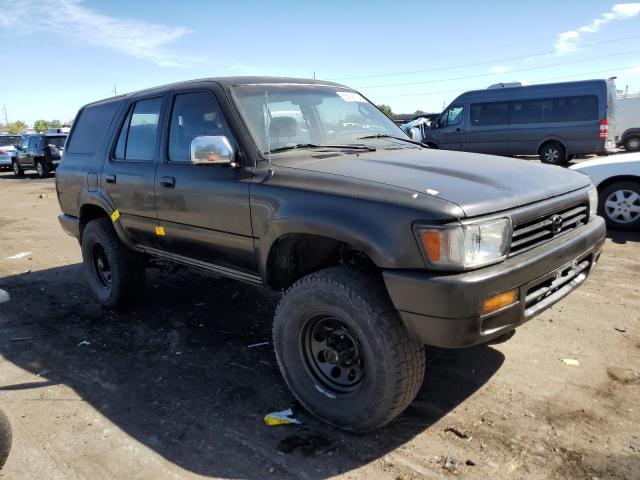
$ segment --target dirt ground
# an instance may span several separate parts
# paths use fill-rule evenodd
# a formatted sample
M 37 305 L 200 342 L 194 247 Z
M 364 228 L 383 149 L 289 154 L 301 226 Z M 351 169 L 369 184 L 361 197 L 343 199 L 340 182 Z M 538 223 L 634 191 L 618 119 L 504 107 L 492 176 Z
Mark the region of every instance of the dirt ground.
M 205 277 L 186 270 L 149 270 L 144 295 L 135 309 L 122 313 L 104 310 L 95 303 L 84 281 L 78 244 L 60 229 L 54 179 L 16 179 L 9 173 L 0 173 L 0 288 L 10 292 L 11 301 L 0 304 L 0 409 L 8 416 L 13 432 L 12 448 L 0 479 L 100 479 L 285 478 L 322 479 L 332 477 L 358 479 L 483 478 L 640 479 L 640 234 L 611 234 L 599 265 L 586 284 L 555 307 L 525 325 L 506 343 L 461 350 L 427 349 L 427 376 L 417 399 L 396 422 L 372 435 L 360 436 L 346 434 L 321 424 L 298 406 L 279 375 L 271 345 L 250 346 L 270 340 L 271 319 L 277 296 L 232 281 Z M 267 427 L 262 420 L 266 413 L 291 407 L 303 425 Z M 447 455 L 455 462 L 452 471 L 443 468 Z M 562 363 L 566 358 L 578 360 L 578 367 Z

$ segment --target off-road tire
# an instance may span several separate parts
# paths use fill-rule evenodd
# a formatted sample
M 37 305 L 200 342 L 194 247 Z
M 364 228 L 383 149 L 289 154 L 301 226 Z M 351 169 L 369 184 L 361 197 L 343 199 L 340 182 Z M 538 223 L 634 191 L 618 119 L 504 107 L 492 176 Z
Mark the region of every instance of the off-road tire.
M 362 433 L 382 427 L 394 419 L 413 401 L 423 382 L 425 366 L 424 346 L 409 334 L 394 308 L 378 274 L 350 267 L 332 267 L 311 274 L 297 281 L 285 293 L 278 305 L 275 315 L 273 330 L 275 353 L 282 375 L 293 394 L 307 410 L 325 422 L 342 429 Z M 336 394 L 318 381 L 310 371 L 303 352 L 302 334 L 306 325 L 314 315 L 329 314 L 338 318 L 356 334 L 364 363 L 364 374 L 356 391 L 347 395 Z
M 550 142 L 542 147 L 539 152 L 540 159 L 542 163 L 556 165 L 563 165 L 568 162 L 565 149 L 560 143 L 556 142 Z
M 0 410 L 0 471 L 1 471 L 5 463 L 10 452 L 12 441 L 12 434 L 10 422 L 4 413 Z
M 140 293 L 144 287 L 145 266 L 142 258 L 137 253 L 130 251 L 118 238 L 109 218 L 100 218 L 89 222 L 84 229 L 81 240 L 81 244 L 84 268 L 90 287 L 100 304 L 109 308 L 116 308 L 129 305 Z M 105 254 L 110 271 L 110 283 L 107 287 L 100 279 L 95 267 L 94 254 L 99 249 Z
M 604 218 L 608 228 L 616 230 L 631 231 L 636 231 L 640 230 L 640 216 L 636 216 L 634 220 L 627 223 L 623 223 L 616 221 L 609 215 L 606 205 L 607 199 L 619 191 L 634 192 L 638 195 L 640 195 L 640 182 L 629 180 L 625 180 L 612 183 L 606 186 L 599 191 L 598 214 Z M 640 203 L 636 198 L 635 204 L 632 206 L 637 207 Z
M 24 176 L 24 171 L 20 166 L 17 160 L 13 160 L 12 163 L 12 168 L 13 172 L 16 177 L 21 178 Z
M 41 160 L 36 160 L 36 172 L 38 177 L 41 178 L 45 178 L 49 176 L 50 171 L 44 160 L 40 159 Z

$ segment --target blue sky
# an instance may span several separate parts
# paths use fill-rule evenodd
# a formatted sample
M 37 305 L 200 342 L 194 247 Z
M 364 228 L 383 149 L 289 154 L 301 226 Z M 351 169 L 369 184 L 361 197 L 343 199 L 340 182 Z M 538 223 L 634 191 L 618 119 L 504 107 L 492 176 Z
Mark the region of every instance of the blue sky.
M 640 4 L 585 0 L 520 2 L 459 0 L 454 2 L 331 1 L 302 2 L 286 1 L 216 1 L 112 0 L 108 2 L 88 0 L 0 0 L 0 122 L 4 121 L 2 106 L 6 106 L 9 120 L 71 119 L 82 104 L 112 95 L 114 84 L 120 93 L 180 80 L 225 75 L 277 75 L 334 79 L 357 89 L 375 102 L 389 104 L 395 112 L 438 111 L 460 93 L 499 82 L 523 81 L 531 83 L 618 76 L 617 87 L 640 91 Z

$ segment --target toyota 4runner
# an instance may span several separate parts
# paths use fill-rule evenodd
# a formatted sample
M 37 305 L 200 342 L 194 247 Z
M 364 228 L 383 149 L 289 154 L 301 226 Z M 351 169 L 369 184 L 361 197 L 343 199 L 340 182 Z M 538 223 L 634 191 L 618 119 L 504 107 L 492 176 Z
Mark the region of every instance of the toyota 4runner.
M 508 336 L 521 325 L 580 286 L 598 261 L 605 235 L 604 221 L 596 216 L 597 192 L 586 176 L 566 169 L 499 157 L 429 149 L 413 141 L 359 93 L 336 83 L 286 78 L 240 77 L 199 80 L 150 89 L 89 104 L 78 112 L 56 180 L 63 229 L 79 240 L 89 285 L 101 304 L 113 308 L 135 299 L 141 290 L 148 259 L 162 259 L 282 292 L 273 325 L 273 339 L 278 365 L 291 391 L 308 410 L 333 425 L 360 433 L 389 423 L 411 403 L 423 382 L 426 346 L 465 347 Z

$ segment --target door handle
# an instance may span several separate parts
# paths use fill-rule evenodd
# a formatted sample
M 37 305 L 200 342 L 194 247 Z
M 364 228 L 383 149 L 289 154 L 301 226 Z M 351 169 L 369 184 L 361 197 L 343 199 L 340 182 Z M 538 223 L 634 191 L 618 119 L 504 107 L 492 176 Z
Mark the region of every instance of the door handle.
M 160 186 L 163 188 L 174 188 L 175 186 L 175 179 L 176 178 L 172 177 L 165 176 L 160 178 Z
M 115 184 L 116 182 L 116 176 L 112 174 L 108 174 L 103 178 L 105 178 L 105 182 L 108 183 Z

